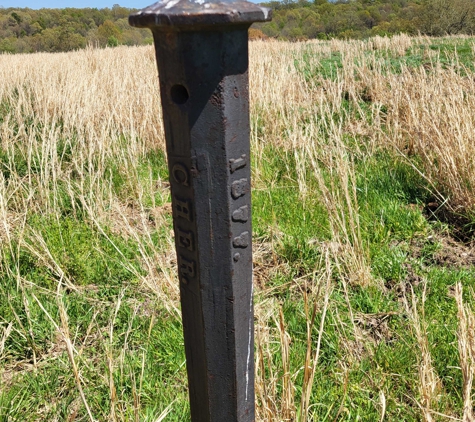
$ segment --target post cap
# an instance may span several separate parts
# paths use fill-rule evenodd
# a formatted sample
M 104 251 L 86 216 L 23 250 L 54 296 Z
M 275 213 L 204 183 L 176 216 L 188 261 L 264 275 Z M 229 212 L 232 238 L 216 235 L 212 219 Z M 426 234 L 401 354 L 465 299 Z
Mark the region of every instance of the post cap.
M 162 0 L 136 13 L 129 16 L 129 24 L 134 27 L 155 29 L 175 27 L 185 29 L 188 27 L 203 27 L 227 24 L 250 24 L 254 22 L 261 22 L 271 20 L 271 10 L 253 3 L 243 0 L 231 1 L 233 0 Z

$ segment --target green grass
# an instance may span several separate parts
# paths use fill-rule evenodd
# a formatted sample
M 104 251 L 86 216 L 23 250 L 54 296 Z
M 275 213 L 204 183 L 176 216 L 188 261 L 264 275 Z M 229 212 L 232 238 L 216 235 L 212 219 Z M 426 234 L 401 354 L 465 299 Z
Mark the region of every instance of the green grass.
M 438 63 L 444 68 L 454 67 L 457 72 L 464 75 L 475 70 L 474 64 L 475 56 L 473 48 L 473 40 L 469 38 L 464 40 L 453 38 L 438 38 L 430 43 L 413 44 L 403 55 L 384 49 L 373 51 L 368 49 L 363 60 L 357 59 L 355 63 L 359 65 L 365 64 L 373 69 L 373 58 L 376 57 L 376 61 L 381 67 L 383 73 L 399 74 L 405 69 L 417 69 L 423 67 L 427 73 Z M 345 68 L 341 52 L 323 53 L 316 55 L 310 44 L 294 61 L 294 66 L 299 73 L 303 75 L 307 82 L 320 78 L 335 81 L 339 73 Z M 434 52 L 435 57 L 429 53 Z
M 148 240 L 130 238 L 105 225 L 101 227 L 89 220 L 80 200 L 73 204 L 67 190 L 70 180 L 56 186 L 54 199 L 57 207 L 54 214 L 30 213 L 23 230 L 16 231 L 11 245 L 3 244 L 0 249 L 0 335 L 11 324 L 15 327 L 4 340 L 0 372 L 0 421 L 68 420 L 75 413 L 77 421 L 88 416 L 78 395 L 77 386 L 64 342 L 59 330 L 64 328 L 60 316 L 60 306 L 66 311 L 68 329 L 76 351 L 75 358 L 92 413 L 99 420 L 108 420 L 112 409 L 111 379 L 116 392 L 114 408 L 128 420 L 153 421 L 173 402 L 173 411 L 166 420 L 180 421 L 189 419 L 189 407 L 187 401 L 185 360 L 181 322 L 176 313 L 172 313 L 148 290 L 143 288 L 140 280 L 146 273 L 141 259 L 142 253 L 152 253 L 166 247 L 166 235 L 171 229 L 171 218 L 165 218 L 166 226 L 160 225 Z M 161 206 L 169 197 L 153 186 L 151 191 L 149 181 L 167 177 L 165 157 L 162 151 L 144 156 L 135 173 L 143 187 L 143 208 Z M 25 161 L 6 151 L 2 156 L 4 177 L 23 177 L 32 169 Z M 131 194 L 123 189 L 127 180 L 115 178 L 112 185 L 114 195 L 128 200 Z M 117 168 L 117 175 L 124 169 Z
M 138 253 L 132 242 L 109 233 L 107 238 L 85 222 L 67 218 L 56 220 L 33 217 L 30 226 L 41 233 L 52 258 L 64 272 L 63 276 L 71 281 L 79 290 L 60 289 L 59 295 L 54 293 L 62 280 L 57 273 L 27 249 L 19 248 L 19 256 L 13 257 L 6 254 L 1 264 L 2 268 L 14 268 L 13 262 L 19 263 L 8 277 L 3 270 L 0 282 L 0 328 L 13 321 L 17 327 L 5 341 L 3 364 L 9 379 L 1 388 L 0 403 L 0 420 L 53 420 L 56 416 L 65 421 L 74 407 L 78 407 L 78 417 L 85 417 L 85 411 L 77 401 L 78 397 L 75 382 L 64 344 L 56 326 L 61 326 L 59 306 L 61 301 L 67 314 L 69 329 L 77 349 L 82 350 L 76 357 L 81 376 L 85 380 L 84 391 L 90 402 L 91 410 L 99 420 L 106 420 L 110 413 L 111 405 L 109 377 L 112 376 L 119 401 L 125 409 L 123 413 L 131 419 L 135 416 L 132 410 L 133 396 L 140 395 L 141 405 L 139 412 L 141 420 L 152 420 L 174 399 L 183 412 L 175 414 L 176 421 L 187 419 L 186 391 L 183 340 L 180 320 L 166 310 L 154 296 L 139 287 L 135 273 L 142 271 L 137 261 Z M 31 288 L 18 290 L 17 277 L 29 281 Z M 106 356 L 114 361 L 111 375 Z M 21 360 L 19 368 L 14 364 Z M 35 359 L 38 367 L 34 370 Z
M 381 413 L 378 394 L 383 391 L 387 400 L 386 419 L 393 420 L 418 421 L 420 416 L 417 404 L 413 400 L 419 397 L 417 372 L 419 355 L 417 340 L 401 302 L 401 287 L 406 288 L 409 299 L 411 287 L 420 301 L 424 285 L 423 280 L 427 280 L 427 297 L 424 320 L 429 324 L 429 338 L 434 366 L 443 385 L 445 395 L 439 406 L 438 411 L 461 408 L 461 373 L 458 367 L 458 355 L 456 335 L 457 322 L 455 301 L 448 296 L 449 287 L 460 281 L 467 286 L 473 286 L 473 270 L 449 269 L 427 264 L 438 249 L 429 238 L 438 228 L 428 222 L 422 209 L 429 197 L 426 183 L 411 166 L 386 153 L 381 153 L 357 164 L 358 181 L 357 187 L 362 233 L 369 246 L 372 273 L 380 287 L 362 287 L 354 286 L 349 289 L 349 300 L 354 315 L 388 315 L 386 332 L 380 333 L 377 326 L 366 326 L 357 317 L 359 329 L 368 330 L 366 342 L 357 347 L 344 292 L 338 279 L 332 295 L 334 310 L 327 318 L 312 401 L 319 404 L 314 411 L 314 420 L 377 420 Z M 321 251 L 318 245 L 308 244 L 311 239 L 325 240 L 329 236 L 326 216 L 317 195 L 302 203 L 298 197 L 298 184 L 292 180 L 296 171 L 291 158 L 286 158 L 286 154 L 272 151 L 273 160 L 261 162 L 268 167 L 264 172 L 269 175 L 268 189 L 253 191 L 255 233 L 264 238 L 275 236 L 274 231 L 281 234 L 275 250 L 279 258 L 289 263 L 291 268 L 285 276 L 278 274 L 270 281 L 269 287 L 299 283 L 298 278 L 313 270 L 321 271 L 320 263 Z M 303 299 L 298 293 L 299 285 L 293 290 L 287 289 L 274 292 L 282 307 L 287 330 L 292 339 L 290 365 L 296 387 L 303 384 L 301 366 L 305 360 L 307 338 Z M 279 345 L 274 345 L 272 367 L 282 367 Z M 287 169 L 284 176 L 273 170 L 274 166 Z M 295 399 L 298 403 L 300 393 L 297 387 Z M 466 300 L 473 304 L 473 297 L 466 295 Z M 348 370 L 345 376 L 342 372 L 342 367 Z M 349 342 L 346 349 L 341 341 Z
M 302 73 L 306 80 L 309 81 L 317 75 L 325 79 L 335 80 L 339 71 L 343 68 L 341 53 L 339 52 L 333 52 L 329 55 L 319 57 L 317 68 L 314 68 L 313 61 L 313 53 L 309 47 L 306 52 L 297 59 L 294 60 L 294 65 L 297 70 Z

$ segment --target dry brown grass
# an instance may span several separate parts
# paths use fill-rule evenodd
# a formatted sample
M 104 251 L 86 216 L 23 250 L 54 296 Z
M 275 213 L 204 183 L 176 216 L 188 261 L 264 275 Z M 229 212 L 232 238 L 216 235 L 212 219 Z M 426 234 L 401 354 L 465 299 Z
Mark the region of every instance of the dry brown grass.
M 162 223 L 165 214 L 159 204 L 144 210 L 143 197 L 154 198 L 160 191 L 165 199 L 168 191 L 166 184 L 149 177 L 145 184 L 136 170 L 138 160 L 149 151 L 164 148 L 164 140 L 154 51 L 150 48 L 132 49 L 124 48 L 96 50 L 90 48 L 74 53 L 65 54 L 3 55 L 0 62 L 0 96 L 4 107 L 11 107 L 0 125 L 0 146 L 10 159 L 4 165 L 13 169 L 13 162 L 18 155 L 28 163 L 24 174 L 11 173 L 7 179 L 0 173 L 0 211 L 2 215 L 0 227 L 0 239 L 10 244 L 13 238 L 23 242 L 23 227 L 27 214 L 58 214 L 61 190 L 66 191 L 74 207 L 80 207 L 86 211 L 90 220 L 101 232 L 103 225 L 112 226 L 112 230 L 137 240 L 140 235 L 139 252 L 148 273 L 147 277 L 140 277 L 147 286 L 159 293 L 164 291 L 163 300 L 176 310 L 178 291 L 169 257 L 160 252 L 150 254 L 151 234 Z M 32 232 L 24 245 L 72 288 L 61 268 L 57 267 L 40 234 Z M 112 192 L 111 183 L 104 183 L 104 176 L 108 177 L 106 167 L 113 160 L 124 174 L 127 185 L 123 190 L 129 193 L 118 199 Z M 169 250 L 172 255 L 173 240 L 170 233 Z M 156 223 L 150 225 L 150 215 Z M 155 268 L 163 268 L 159 275 Z M 63 153 L 69 149 L 69 158 Z
M 470 307 L 464 302 L 463 295 L 463 288 L 461 283 L 457 283 L 454 292 L 454 297 L 457 303 L 459 324 L 458 331 L 458 345 L 463 381 L 463 389 L 462 393 L 464 405 L 463 410 L 463 422 L 471 422 L 475 421 L 475 417 L 473 411 L 472 393 L 473 389 L 473 381 L 475 374 L 475 315 Z
M 404 297 L 404 301 L 407 313 L 411 321 L 411 326 L 413 327 L 419 349 L 419 359 L 418 366 L 420 403 L 418 404 L 422 411 L 423 418 L 425 422 L 430 422 L 434 421 L 433 414 L 434 411 L 433 406 L 437 399 L 441 391 L 441 385 L 436 372 L 433 366 L 428 337 L 427 334 L 427 324 L 425 320 L 424 309 L 425 304 L 427 283 L 426 282 L 421 300 L 420 307 L 416 297 L 412 289 L 410 298 Z
M 430 45 L 431 39 L 422 37 L 415 39 L 402 35 L 390 39 L 377 37 L 367 41 L 312 41 L 294 44 L 274 41 L 254 42 L 251 51 L 251 90 L 253 97 L 253 113 L 258 112 L 264 122 L 261 137 L 288 148 L 313 148 L 321 142 L 321 134 L 326 131 L 328 123 L 325 118 L 330 113 L 340 110 L 343 97 L 349 98 L 357 104 L 361 101 L 371 101 L 371 114 L 366 121 L 348 122 L 342 127 L 330 128 L 336 142 L 340 132 L 365 137 L 365 143 L 374 149 L 391 147 L 397 149 L 403 157 L 419 156 L 422 160 L 421 172 L 433 186 L 433 194 L 454 213 L 472 213 L 475 209 L 475 163 L 473 159 L 475 152 L 475 119 L 473 111 L 475 104 L 475 78 L 462 75 L 456 66 L 443 67 L 437 60 L 437 52 L 426 48 L 423 67 L 414 68 L 403 65 L 399 73 L 388 72 L 377 53 L 388 52 L 394 56 L 402 56 L 413 43 Z M 339 51 L 342 57 L 343 68 L 339 70 L 334 81 L 315 78 L 307 82 L 292 62 L 307 62 L 310 69 L 319 69 L 318 59 Z M 304 56 L 309 51 L 316 54 Z

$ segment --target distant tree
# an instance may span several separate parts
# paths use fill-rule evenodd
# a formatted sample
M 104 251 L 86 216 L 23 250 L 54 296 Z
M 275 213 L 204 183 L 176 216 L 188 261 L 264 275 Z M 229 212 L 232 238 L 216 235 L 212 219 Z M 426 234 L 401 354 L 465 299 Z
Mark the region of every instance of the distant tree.
M 16 24 L 20 24 L 22 20 L 18 13 L 16 12 L 12 12 L 11 15 L 15 21 L 18 23 Z
M 475 0 L 426 0 L 421 17 L 421 28 L 424 33 L 435 36 L 448 34 L 471 33 L 475 31 Z
M 68 51 L 80 49 L 86 47 L 86 39 L 80 34 L 75 31 L 71 28 L 63 28 L 60 33 L 60 36 L 58 42 L 58 48 L 54 51 Z
M 97 30 L 98 40 L 101 46 L 110 45 L 108 46 L 118 45 L 121 38 L 121 33 L 118 27 L 110 20 L 106 20 L 103 24 L 99 26 Z
M 313 38 L 317 38 L 319 33 L 324 33 L 324 27 L 321 23 L 320 15 L 313 10 L 305 16 L 302 22 L 302 31 L 304 36 L 310 39 Z
M 114 4 L 112 8 L 112 13 L 115 20 L 127 18 L 131 12 L 130 9 L 128 9 L 124 7 L 122 7 L 118 4 Z
M 17 51 L 16 43 L 17 39 L 16 37 L 10 37 L 6 38 L 0 39 L 0 51 L 8 53 L 16 53 Z
M 30 35 L 34 35 L 41 32 L 43 29 L 39 23 L 37 22 L 33 22 L 31 25 L 31 31 Z
M 133 28 L 128 25 L 127 16 L 136 9 L 127 9 L 116 4 L 110 9 L 85 8 L 41 9 L 37 10 L 16 8 L 0 9 L 0 52 L 8 52 L 13 53 L 43 51 L 67 51 L 84 47 L 88 42 L 96 46 L 112 46 L 124 43 L 128 45 L 137 45 L 150 44 L 152 40 L 149 30 Z

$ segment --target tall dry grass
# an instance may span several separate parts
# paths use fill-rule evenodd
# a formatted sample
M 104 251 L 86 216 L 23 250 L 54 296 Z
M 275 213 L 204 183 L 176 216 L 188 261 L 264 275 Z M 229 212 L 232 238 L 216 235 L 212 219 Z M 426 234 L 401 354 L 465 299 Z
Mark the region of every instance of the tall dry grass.
M 309 149 L 308 137 L 313 145 L 321 143 L 321 134 L 328 122 L 325 117 L 334 111 L 340 112 L 343 97 L 351 99 L 355 107 L 366 101 L 371 103 L 371 113 L 365 121 L 347 121 L 340 130 L 347 134 L 365 137 L 366 148 L 396 148 L 403 157 L 419 156 L 422 162 L 419 170 L 432 186 L 434 195 L 454 213 L 472 214 L 475 209 L 475 166 L 473 158 L 475 151 L 474 132 L 475 78 L 465 76 L 472 73 L 457 61 L 456 53 L 452 54 L 453 65 L 442 65 L 438 59 L 441 53 L 428 48 L 424 50 L 423 65 L 416 68 L 402 64 L 398 72 L 391 72 L 391 65 L 384 60 L 383 53 L 396 57 L 405 55 L 408 48 L 416 44 L 430 46 L 431 38 L 422 37 L 415 39 L 401 35 L 389 39 L 378 37 L 365 41 L 312 41 L 296 44 L 256 41 L 251 52 L 251 78 L 253 98 L 253 111 L 261 116 L 264 122 L 273 122 L 264 126 L 261 137 L 294 149 L 298 143 Z M 335 72 L 335 80 L 312 77 L 321 67 L 318 60 L 333 53 L 341 53 L 342 68 Z M 293 64 L 294 60 L 299 63 L 305 63 L 311 77 L 306 79 Z
M 475 421 L 472 398 L 472 387 L 475 374 L 475 315 L 473 311 L 463 298 L 463 288 L 461 283 L 457 283 L 454 290 L 454 297 L 457 303 L 459 324 L 458 331 L 458 345 L 463 381 L 463 389 L 462 393 L 463 401 L 463 422 L 471 422 Z M 473 289 L 472 294 L 473 297 Z
M 414 330 L 419 352 L 418 372 L 420 401 L 418 404 L 422 411 L 423 421 L 430 422 L 434 421 L 433 412 L 434 414 L 434 406 L 441 391 L 440 381 L 434 368 L 430 350 L 430 344 L 428 338 L 428 325 L 425 319 L 425 313 L 424 309 L 425 305 L 427 289 L 427 283 L 425 283 L 423 293 L 420 302 L 420 306 L 412 288 L 410 298 L 404 297 L 404 304 L 408 315 L 411 321 L 411 326 Z
M 91 223 L 105 234 L 102 227 L 112 225 L 113 230 L 127 237 L 139 240 L 139 252 L 148 276 L 136 275 L 150 288 L 160 294 L 171 309 L 177 310 L 178 288 L 174 280 L 173 256 L 152 252 L 150 214 L 161 226 L 164 216 L 158 203 L 144 209 L 144 197 L 152 200 L 159 194 L 168 196 L 166 184 L 149 176 L 145 182 L 137 170 L 138 161 L 149 151 L 164 149 L 164 139 L 154 52 L 151 48 L 131 49 L 125 48 L 97 50 L 91 48 L 68 54 L 2 55 L 0 59 L 0 104 L 4 117 L 0 124 L 0 146 L 6 157 L 0 177 L 0 240 L 8 245 L 24 245 L 71 289 L 75 287 L 54 260 L 41 234 L 35 231 L 26 233 L 24 227 L 27 215 L 39 214 L 60 217 L 61 202 L 68 196 L 73 208 L 85 211 Z M 124 197 L 119 198 L 112 193 L 112 183 L 108 169 L 111 163 L 120 168 L 126 184 Z M 10 171 L 18 160 L 27 161 L 23 174 Z M 172 251 L 173 240 L 170 234 L 169 244 Z

